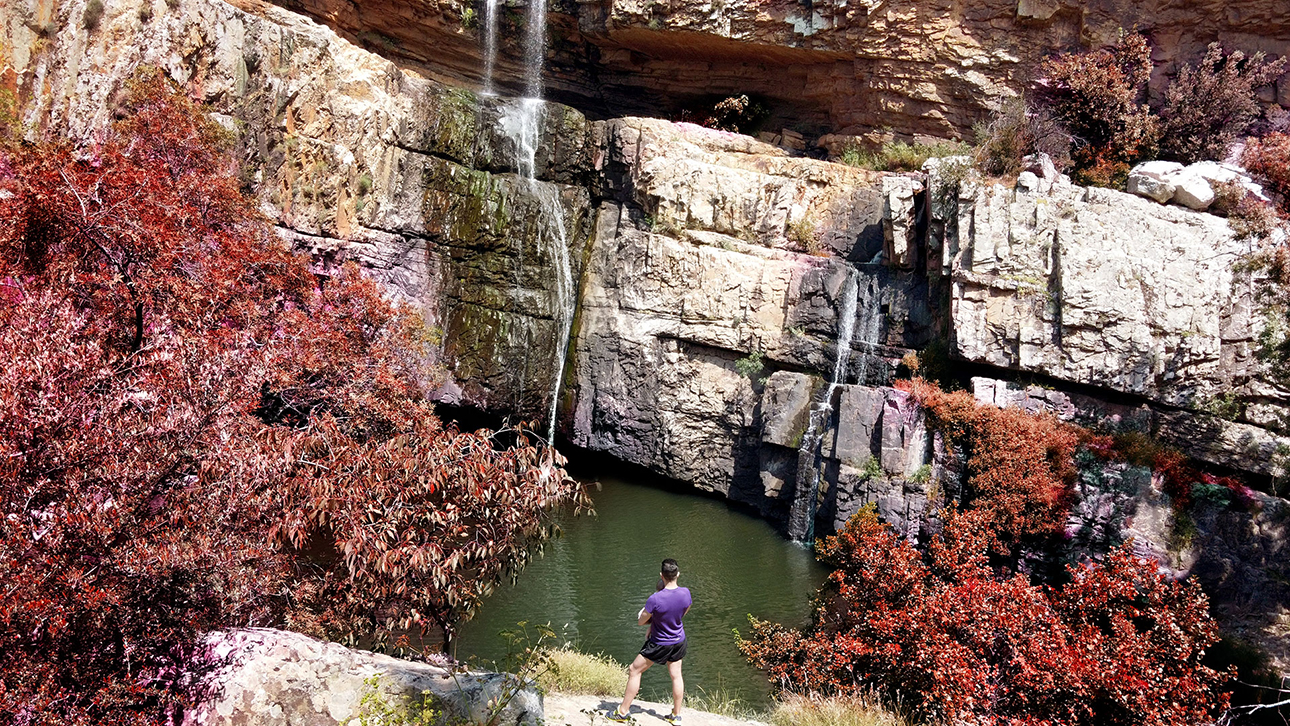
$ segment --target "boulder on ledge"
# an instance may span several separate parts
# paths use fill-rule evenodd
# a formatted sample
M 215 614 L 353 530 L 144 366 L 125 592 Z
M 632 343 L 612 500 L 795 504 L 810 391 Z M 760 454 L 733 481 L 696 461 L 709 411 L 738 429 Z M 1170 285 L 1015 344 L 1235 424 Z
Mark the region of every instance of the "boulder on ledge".
M 1142 162 L 1132 169 L 1128 178 L 1127 189 L 1129 193 L 1149 198 L 1161 203 L 1167 203 L 1173 198 L 1177 186 L 1171 178 L 1184 169 L 1184 165 L 1174 162 L 1156 161 Z

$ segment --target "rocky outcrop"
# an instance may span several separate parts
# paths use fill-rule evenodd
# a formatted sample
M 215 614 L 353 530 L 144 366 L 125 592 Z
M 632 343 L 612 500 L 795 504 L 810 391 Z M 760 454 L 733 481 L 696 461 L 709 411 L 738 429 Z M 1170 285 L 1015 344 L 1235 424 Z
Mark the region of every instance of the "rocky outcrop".
M 882 518 L 918 542 L 940 506 L 955 492 L 940 489 L 942 482 L 953 483 L 956 477 L 946 475 L 944 449 L 934 446 L 934 433 L 927 427 L 924 414 L 907 392 L 885 387 L 842 385 L 834 389 L 833 410 L 820 436 L 820 481 L 816 505 L 823 532 L 838 529 L 863 506 L 872 505 Z M 811 405 L 818 395 L 816 382 L 804 374 L 782 371 L 771 375 L 765 384 L 761 404 L 762 421 L 761 478 L 765 498 L 783 498 L 799 485 L 794 479 Z
M 552 42 L 548 54 L 547 94 L 600 117 L 673 114 L 686 106 L 735 94 L 754 94 L 764 99 L 772 113 L 764 128 L 777 134 L 783 129 L 813 137 L 832 130 L 866 134 L 892 128 L 902 134 L 971 137 L 971 129 L 999 99 L 1014 95 L 1034 79 L 1040 59 L 1054 52 L 1113 43 L 1123 29 L 1140 28 L 1149 34 L 1158 68 L 1152 84 L 1157 94 L 1180 62 L 1192 62 L 1212 40 L 1246 51 L 1290 52 L 1290 8 L 1277 0 L 1251 0 L 1190 2 L 1107 0 L 921 0 L 899 3 L 829 0 L 804 3 L 739 0 L 717 3 L 657 3 L 638 0 L 550 2 Z M 484 4 L 462 0 L 344 3 L 333 0 L 280 0 L 284 6 L 310 14 L 373 51 L 419 67 L 428 75 L 479 88 Z M 502 86 L 513 92 L 522 89 L 522 5 L 503 4 L 498 67 Z M 1265 99 L 1290 106 L 1290 78 Z M 258 0 L 237 0 L 249 7 Z
M 1154 428 L 1209 462 L 1271 477 L 1269 428 L 1284 414 L 1290 395 L 1266 382 L 1251 352 L 1259 324 L 1249 277 L 1232 269 L 1244 249 L 1222 219 L 1120 193 L 1072 186 L 1038 160 L 1013 188 L 979 183 L 952 160 L 929 166 L 930 174 L 884 175 L 797 156 L 745 136 L 651 119 L 590 120 L 558 103 L 543 105 L 532 181 L 519 174 L 519 104 L 452 88 L 349 44 L 330 29 L 270 5 L 247 12 L 215 0 L 186 0 L 144 19 L 142 0 L 114 2 L 96 30 L 40 36 L 49 23 L 73 26 L 82 6 L 73 0 L 50 6 L 32 1 L 5 13 L 6 46 L 31 129 L 56 128 L 87 140 L 109 123 L 119 84 L 140 63 L 156 64 L 211 104 L 238 138 L 238 151 L 264 210 L 294 244 L 313 253 L 322 271 L 339 258 L 357 259 L 396 296 L 424 310 L 448 375 L 437 396 L 446 402 L 542 419 L 553 394 L 565 305 L 556 293 L 556 258 L 566 256 L 579 294 L 559 408 L 561 432 L 574 442 L 773 510 L 781 505 L 763 476 L 763 379 L 776 371 L 825 375 L 833 368 L 847 311 L 855 311 L 852 359 L 840 382 L 882 383 L 905 352 L 945 338 L 958 359 L 1149 404 Z M 1205 412 L 1221 397 L 1235 398 L 1245 414 L 1229 426 Z M 864 300 L 847 298 L 856 278 Z M 1201 447 L 1194 431 L 1216 432 Z
M 254 15 L 217 0 L 181 0 L 143 18 L 149 0 L 112 1 L 93 32 L 79 29 L 84 2 L 30 2 L 7 5 L 1 16 L 11 66 L 7 78 L 26 106 L 23 120 L 33 134 L 47 128 L 87 141 L 103 131 L 111 121 L 123 81 L 141 64 L 156 66 L 208 104 L 237 137 L 237 153 L 265 213 L 296 246 L 313 253 L 323 271 L 337 258 L 357 259 L 397 297 L 425 312 L 429 337 L 445 341 L 439 362 L 455 372 L 440 395 L 444 400 L 496 411 L 545 411 L 551 394 L 559 312 L 552 286 L 555 245 L 566 245 L 576 280 L 590 231 L 591 126 L 578 112 L 551 103 L 544 108 L 535 182 L 518 175 L 517 141 L 506 129 L 514 126 L 517 104 L 450 88 L 346 42 L 329 29 L 273 6 L 258 6 Z
M 1272 425 L 1288 408 L 1290 393 L 1271 386 L 1254 353 L 1261 322 L 1250 273 L 1239 272 L 1237 264 L 1251 247 L 1235 239 L 1224 219 L 1177 207 L 1163 207 L 1133 195 L 1058 182 L 1045 192 L 968 183 L 959 186 L 954 205 L 933 211 L 937 228 L 944 228 L 944 271 L 952 280 L 952 345 L 956 354 L 966 360 L 1138 396 L 1167 406 L 1201 411 L 1220 396 L 1236 396 L 1248 404 L 1250 424 Z
M 391 714 L 401 714 L 410 724 L 433 711 L 435 719 L 482 723 L 497 715 L 495 723 L 534 726 L 544 723 L 543 698 L 534 685 L 519 683 L 514 675 L 472 671 L 460 671 L 347 648 L 287 631 L 257 628 L 212 634 L 208 640 L 208 657 L 215 669 L 203 675 L 210 695 L 197 707 L 184 713 L 184 726 L 338 726 L 367 720 L 383 722 Z

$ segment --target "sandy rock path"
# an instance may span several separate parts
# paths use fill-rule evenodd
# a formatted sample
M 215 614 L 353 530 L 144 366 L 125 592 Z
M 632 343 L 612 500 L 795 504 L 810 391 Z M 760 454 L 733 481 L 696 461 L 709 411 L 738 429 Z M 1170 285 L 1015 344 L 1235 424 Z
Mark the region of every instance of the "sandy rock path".
M 607 726 L 611 723 L 603 715 L 608 709 L 616 707 L 618 700 L 610 697 L 548 693 L 545 697 L 545 726 Z M 669 726 L 663 717 L 671 712 L 671 705 L 638 700 L 633 703 L 631 714 L 638 726 Z M 684 726 L 766 726 L 760 722 L 740 720 L 686 708 L 683 712 Z

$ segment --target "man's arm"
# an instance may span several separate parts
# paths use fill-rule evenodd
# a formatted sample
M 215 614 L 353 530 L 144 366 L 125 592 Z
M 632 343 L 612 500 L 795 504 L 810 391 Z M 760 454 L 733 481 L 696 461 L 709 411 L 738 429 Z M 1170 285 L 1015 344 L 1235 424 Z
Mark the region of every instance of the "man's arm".
M 645 606 L 638 613 L 638 625 L 645 625 L 649 622 L 651 617 L 651 613 L 647 612 Z

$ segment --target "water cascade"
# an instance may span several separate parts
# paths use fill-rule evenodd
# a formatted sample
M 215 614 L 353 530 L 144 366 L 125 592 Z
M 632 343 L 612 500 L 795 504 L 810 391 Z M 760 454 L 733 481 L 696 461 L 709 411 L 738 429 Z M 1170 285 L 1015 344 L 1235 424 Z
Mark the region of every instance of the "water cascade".
M 838 337 L 833 375 L 820 400 L 812 404 L 807 427 L 799 447 L 795 494 L 788 521 L 788 534 L 793 541 L 809 543 L 813 541 L 815 516 L 818 504 L 818 488 L 821 477 L 822 461 L 821 439 L 833 411 L 832 404 L 837 387 L 845 382 L 856 324 L 860 293 L 857 272 L 848 267 L 847 276 L 840 295 L 841 308 L 838 312 Z M 876 305 L 866 304 L 865 312 L 864 338 L 866 342 L 876 336 Z M 866 284 L 866 302 L 876 301 L 877 297 L 872 284 Z
M 537 155 L 545 113 L 542 78 L 546 41 L 545 0 L 531 0 L 526 20 L 524 43 L 525 67 L 525 96 L 503 110 L 500 122 L 501 129 L 514 142 L 517 168 L 525 189 L 538 203 L 538 232 L 540 244 L 547 250 L 555 273 L 552 315 L 558 334 L 555 345 L 547 440 L 554 443 L 557 410 L 576 305 L 576 300 L 564 210 L 557 186 L 537 180 Z M 495 20 L 489 26 L 488 54 L 494 47 Z M 491 88 L 491 56 L 486 56 L 487 82 Z M 489 0 L 490 17 L 496 14 L 495 0 Z
M 554 376 L 549 413 L 548 443 L 554 443 L 559 396 L 563 381 L 564 371 L 576 307 L 576 299 L 563 210 L 557 186 L 552 185 L 539 186 L 539 197 L 542 203 L 543 215 L 548 221 L 547 229 L 543 239 L 550 245 L 556 276 L 554 309 L 559 332 L 555 350 Z
M 485 9 L 485 60 L 483 94 L 489 96 L 496 95 L 493 83 L 497 50 L 498 0 L 486 0 Z

